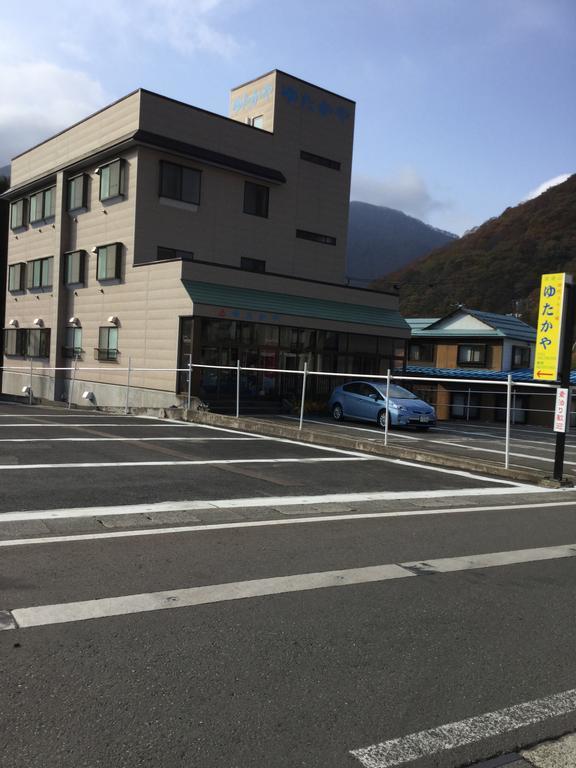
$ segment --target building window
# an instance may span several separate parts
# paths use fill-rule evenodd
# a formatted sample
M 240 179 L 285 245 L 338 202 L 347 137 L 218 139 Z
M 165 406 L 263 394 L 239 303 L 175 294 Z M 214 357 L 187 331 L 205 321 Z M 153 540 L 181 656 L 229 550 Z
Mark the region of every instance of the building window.
M 160 166 L 160 197 L 162 197 L 198 205 L 200 204 L 201 172 L 197 170 L 165 161 L 161 161 Z
M 408 359 L 412 361 L 433 361 L 435 357 L 434 350 L 434 344 L 430 343 L 410 342 L 408 350 Z
M 5 329 L 4 334 L 4 340 L 5 354 L 9 356 L 25 356 L 27 351 L 27 329 Z
M 84 284 L 85 278 L 85 252 L 81 250 L 79 251 L 69 252 L 64 255 L 65 260 L 64 269 L 64 285 L 75 285 Z
M 259 129 L 263 129 L 264 115 L 258 115 L 256 116 L 247 118 L 247 123 L 252 126 Z
M 9 266 L 8 271 L 8 290 L 11 292 L 23 291 L 25 287 L 25 271 L 26 267 L 25 263 L 18 263 Z
M 117 280 L 121 279 L 122 261 L 122 243 L 113 243 L 107 245 L 101 246 L 97 248 L 97 281 L 113 280 Z
M 27 271 L 28 277 L 28 282 L 27 287 L 30 289 L 35 289 L 52 288 L 53 257 L 48 257 L 29 262 Z
M 192 260 L 194 255 L 193 252 L 186 251 L 178 249 L 167 248 L 158 246 L 157 251 L 157 260 L 173 260 L 177 259 L 184 260 Z
M 41 191 L 33 195 L 29 198 L 29 217 L 30 223 L 36 223 L 55 216 L 55 196 L 56 188 L 54 186 Z
M 20 228 L 25 227 L 27 222 L 26 221 L 27 201 L 25 198 L 11 203 L 10 214 L 10 228 L 14 230 Z
M 118 348 L 118 329 L 115 327 L 100 327 L 99 332 L 99 345 L 95 352 L 95 358 L 100 361 L 116 361 L 119 353 Z
M 266 262 L 263 260 L 246 257 L 241 257 L 241 266 L 240 264 L 242 270 L 260 273 L 264 273 L 266 270 Z
M 76 211 L 88 208 L 87 207 L 87 177 L 84 173 L 68 180 L 67 193 L 67 211 Z
M 77 358 L 83 353 L 82 344 L 82 328 L 78 327 L 66 327 L 65 345 L 62 350 L 64 358 Z
M 43 329 L 28 329 L 27 334 L 28 338 L 27 353 L 29 357 L 33 357 L 48 358 L 50 355 L 50 329 L 41 328 Z
M 458 365 L 476 367 L 486 366 L 486 345 L 482 344 L 458 345 L 458 354 L 457 359 Z
M 269 187 L 249 182 L 245 182 L 244 195 L 244 206 L 243 211 L 245 213 L 262 217 L 268 217 L 269 199 Z
M 100 167 L 97 172 L 100 176 L 99 201 L 104 201 L 124 196 L 125 176 L 125 161 L 122 159 L 118 159 Z
M 512 346 L 512 368 L 515 369 L 530 368 L 531 352 L 530 347 Z
M 337 161 L 321 156 L 308 152 L 302 150 L 300 153 L 300 158 L 306 161 L 329 168 L 335 170 L 339 171 L 341 168 L 341 163 Z
M 328 235 L 321 234 L 299 229 L 296 229 L 296 237 L 299 238 L 309 240 L 320 243 L 332 245 L 336 245 L 336 238 Z

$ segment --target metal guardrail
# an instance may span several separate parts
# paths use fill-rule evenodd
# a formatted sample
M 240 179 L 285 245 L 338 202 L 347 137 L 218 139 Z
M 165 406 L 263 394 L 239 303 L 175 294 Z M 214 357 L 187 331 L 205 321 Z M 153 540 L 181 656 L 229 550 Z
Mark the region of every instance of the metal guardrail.
M 388 403 L 391 383 L 396 382 L 450 385 L 450 391 L 466 395 L 466 403 L 446 405 L 452 410 L 457 409 L 466 414 L 465 421 L 471 421 L 471 414 L 482 410 L 503 411 L 505 425 L 504 466 L 509 467 L 511 431 L 517 412 L 553 413 L 551 409 L 518 408 L 516 398 L 522 388 L 529 389 L 532 396 L 543 396 L 555 391 L 555 385 L 545 383 L 513 382 L 510 373 L 506 380 L 428 377 L 394 373 L 390 370 L 385 374 L 348 373 L 310 370 L 306 361 L 303 369 L 287 369 L 241 366 L 239 359 L 235 365 L 216 365 L 201 363 L 192 363 L 191 355 L 187 366 L 177 368 L 132 366 L 130 357 L 127 366 L 118 365 L 106 369 L 107 375 L 125 376 L 124 382 L 118 381 L 114 385 L 125 387 L 124 406 L 125 413 L 129 412 L 134 373 L 169 372 L 176 374 L 186 374 L 187 383 L 186 400 L 188 408 L 192 399 L 192 375 L 195 369 L 233 372 L 235 379 L 235 416 L 240 417 L 241 377 L 243 373 L 258 374 L 290 375 L 301 377 L 299 399 L 299 431 L 303 428 L 305 419 L 306 399 L 310 379 L 322 377 L 332 380 L 343 379 L 357 379 L 386 382 L 386 403 Z M 22 388 L 32 403 L 34 376 L 51 377 L 58 372 L 67 373 L 70 384 L 68 388 L 68 408 L 72 405 L 74 390 L 77 383 L 91 383 L 84 379 L 78 379 L 78 373 L 103 372 L 102 367 L 79 366 L 77 357 L 70 366 L 54 367 L 35 365 L 32 358 L 28 366 L 1 366 L 2 371 L 21 374 L 27 378 L 28 384 Z M 505 405 L 482 405 L 472 401 L 472 395 L 505 395 Z M 388 446 L 389 432 L 387 418 L 384 433 L 384 444 Z M 452 385 L 467 385 L 465 389 L 454 390 Z M 483 382 L 492 389 L 477 389 Z M 437 389 L 429 387 L 430 394 L 435 396 Z M 420 393 L 427 388 L 421 385 Z M 111 384 L 107 381 L 98 383 Z

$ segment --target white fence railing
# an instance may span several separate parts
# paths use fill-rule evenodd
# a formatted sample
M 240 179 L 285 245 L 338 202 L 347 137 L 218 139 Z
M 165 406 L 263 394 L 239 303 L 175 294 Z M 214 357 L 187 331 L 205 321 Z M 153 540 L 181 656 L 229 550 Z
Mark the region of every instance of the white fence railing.
M 324 386 L 324 396 L 338 379 L 383 382 L 385 389 L 385 407 L 388 402 L 391 384 L 400 381 L 409 387 L 418 385 L 418 394 L 425 399 L 436 400 L 438 383 L 448 389 L 451 395 L 458 394 L 466 398 L 456 405 L 452 402 L 443 404 L 454 418 L 471 421 L 483 410 L 502 415 L 501 421 L 505 423 L 503 454 L 505 467 L 509 468 L 511 428 L 529 413 L 549 414 L 552 422 L 553 408 L 529 408 L 517 402 L 523 391 L 530 390 L 530 397 L 552 396 L 557 385 L 533 382 L 516 382 L 510 373 L 505 380 L 473 378 L 451 378 L 415 376 L 408 373 L 397 373 L 390 370 L 384 375 L 310 370 L 306 362 L 303 369 L 285 369 L 262 367 L 241 366 L 239 361 L 234 365 L 214 365 L 189 361 L 185 367 L 176 368 L 132 366 L 130 358 L 127 366 L 116 365 L 107 368 L 79 365 L 75 359 L 70 366 L 52 367 L 35 365 L 32 359 L 28 365 L 2 366 L 5 373 L 14 373 L 23 377 L 21 392 L 27 395 L 32 403 L 34 398 L 34 377 L 53 379 L 59 372 L 67 384 L 67 401 L 70 408 L 75 398 L 77 385 L 110 384 L 123 388 L 122 401 L 115 404 L 128 413 L 131 406 L 131 392 L 146 386 L 134 384 L 134 375 L 150 373 L 172 373 L 176 377 L 184 375 L 185 387 L 179 387 L 189 409 L 193 395 L 193 375 L 195 371 L 227 372 L 235 378 L 234 393 L 234 409 L 237 419 L 241 414 L 241 380 L 243 374 L 301 377 L 297 397 L 299 430 L 305 422 L 307 396 L 310 391 L 310 382 L 327 379 L 328 387 Z M 502 399 L 502 406 L 495 403 L 481 404 L 480 396 L 491 396 Z M 389 419 L 385 419 L 384 444 L 389 445 Z M 85 376 L 93 372 L 99 375 L 93 379 Z M 464 385 L 459 389 L 454 389 L 454 385 Z

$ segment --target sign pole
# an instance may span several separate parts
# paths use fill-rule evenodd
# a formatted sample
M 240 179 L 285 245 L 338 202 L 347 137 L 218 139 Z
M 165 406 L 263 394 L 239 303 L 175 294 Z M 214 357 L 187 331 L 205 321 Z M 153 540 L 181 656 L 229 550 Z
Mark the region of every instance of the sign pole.
M 570 385 L 571 361 L 572 349 L 574 338 L 575 304 L 575 285 L 567 282 L 565 287 L 566 293 L 566 300 L 561 347 L 561 358 L 560 389 L 565 389 L 569 391 Z M 556 431 L 556 443 L 553 478 L 558 481 L 562 481 L 563 473 L 566 437 L 570 416 L 570 399 L 568 396 L 565 408 L 565 418 L 562 431 Z

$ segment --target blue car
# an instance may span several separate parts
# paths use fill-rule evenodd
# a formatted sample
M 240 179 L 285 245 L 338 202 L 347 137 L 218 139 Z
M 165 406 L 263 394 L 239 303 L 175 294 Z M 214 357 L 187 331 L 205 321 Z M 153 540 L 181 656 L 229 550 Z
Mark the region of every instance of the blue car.
M 389 410 L 386 405 L 386 381 L 352 381 L 337 387 L 333 390 L 329 402 L 330 412 L 335 420 L 340 421 L 346 418 L 375 422 L 381 427 L 385 427 L 388 410 L 389 412 L 389 426 L 405 426 L 412 425 L 424 430 L 436 424 L 436 413 L 434 408 L 411 392 L 395 384 L 390 385 L 390 399 Z

